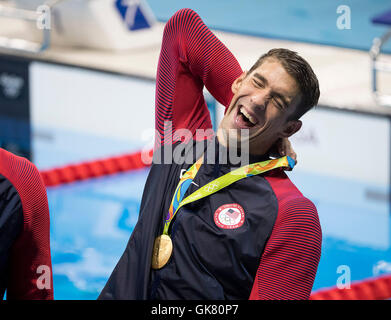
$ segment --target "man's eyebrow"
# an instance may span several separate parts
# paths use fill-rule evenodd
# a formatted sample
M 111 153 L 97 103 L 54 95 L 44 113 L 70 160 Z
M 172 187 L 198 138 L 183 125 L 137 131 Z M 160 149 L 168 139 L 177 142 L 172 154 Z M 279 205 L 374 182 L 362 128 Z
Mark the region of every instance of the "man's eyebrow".
M 267 79 L 263 77 L 263 76 L 258 73 L 254 73 L 254 76 L 260 80 L 266 85 L 268 85 L 268 83 Z
M 272 91 L 272 95 L 278 98 L 283 101 L 284 106 L 282 107 L 287 108 L 289 104 L 289 103 L 284 95 L 278 92 L 274 91 Z M 263 82 L 264 85 L 268 85 L 268 83 L 267 79 L 260 74 L 258 73 L 254 73 L 254 77 L 258 78 L 259 80 Z

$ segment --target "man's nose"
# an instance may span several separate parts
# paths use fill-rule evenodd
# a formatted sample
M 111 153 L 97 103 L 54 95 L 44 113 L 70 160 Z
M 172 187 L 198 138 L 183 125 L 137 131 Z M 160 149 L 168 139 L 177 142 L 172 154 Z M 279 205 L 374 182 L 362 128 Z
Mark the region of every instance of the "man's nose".
M 254 108 L 257 108 L 263 110 L 266 108 L 267 103 L 270 98 L 268 93 L 267 90 L 260 90 L 256 92 L 254 92 L 251 96 L 250 101 Z

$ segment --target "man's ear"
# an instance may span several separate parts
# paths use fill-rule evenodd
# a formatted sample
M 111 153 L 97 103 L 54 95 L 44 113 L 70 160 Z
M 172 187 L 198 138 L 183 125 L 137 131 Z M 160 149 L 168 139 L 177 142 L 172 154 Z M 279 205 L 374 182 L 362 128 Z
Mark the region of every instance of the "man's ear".
M 244 71 L 237 79 L 236 78 L 232 84 L 231 88 L 233 93 L 236 94 L 238 91 L 244 78 L 246 77 L 247 73 L 247 71 Z
M 281 137 L 286 138 L 288 138 L 298 131 L 299 131 L 302 126 L 302 121 L 300 120 L 291 120 L 287 122 L 284 129 L 281 134 Z

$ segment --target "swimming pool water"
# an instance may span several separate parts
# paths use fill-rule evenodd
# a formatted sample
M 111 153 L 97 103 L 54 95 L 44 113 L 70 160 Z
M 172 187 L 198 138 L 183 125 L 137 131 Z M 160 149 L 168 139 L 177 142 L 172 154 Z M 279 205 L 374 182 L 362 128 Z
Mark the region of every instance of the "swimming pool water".
M 208 1 L 204 0 L 193 1 L 189 0 L 168 0 L 164 1 L 154 0 L 148 0 L 152 10 L 158 19 L 166 22 L 173 13 L 182 8 L 190 8 L 197 11 L 206 24 L 211 28 L 250 35 L 272 38 L 306 42 L 358 49 L 368 51 L 372 43 L 374 37 L 379 37 L 386 31 L 388 27 L 372 24 L 371 19 L 387 10 L 391 10 L 391 4 L 389 0 L 347 0 L 343 1 L 335 0 L 320 1 L 300 0 L 293 1 L 287 0 L 247 0 L 243 1 L 225 0 Z M 337 19 L 341 14 L 337 14 L 337 9 L 341 4 L 350 7 L 350 29 L 337 29 Z M 391 41 L 384 48 L 386 52 L 391 53 Z

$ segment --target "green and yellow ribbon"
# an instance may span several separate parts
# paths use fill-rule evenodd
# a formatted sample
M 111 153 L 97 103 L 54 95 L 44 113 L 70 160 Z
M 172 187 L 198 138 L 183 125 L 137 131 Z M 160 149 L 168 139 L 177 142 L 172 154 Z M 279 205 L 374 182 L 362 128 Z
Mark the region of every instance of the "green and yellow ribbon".
M 263 161 L 247 165 L 234 170 L 212 181 L 200 188 L 184 199 L 183 198 L 187 190 L 193 181 L 203 163 L 203 155 L 183 174 L 174 193 L 165 222 L 163 234 L 168 235 L 169 226 L 171 222 L 180 208 L 185 205 L 213 194 L 239 180 L 249 177 L 264 173 L 277 168 L 282 167 L 293 169 L 295 162 L 291 157 L 287 156 L 281 158 Z

